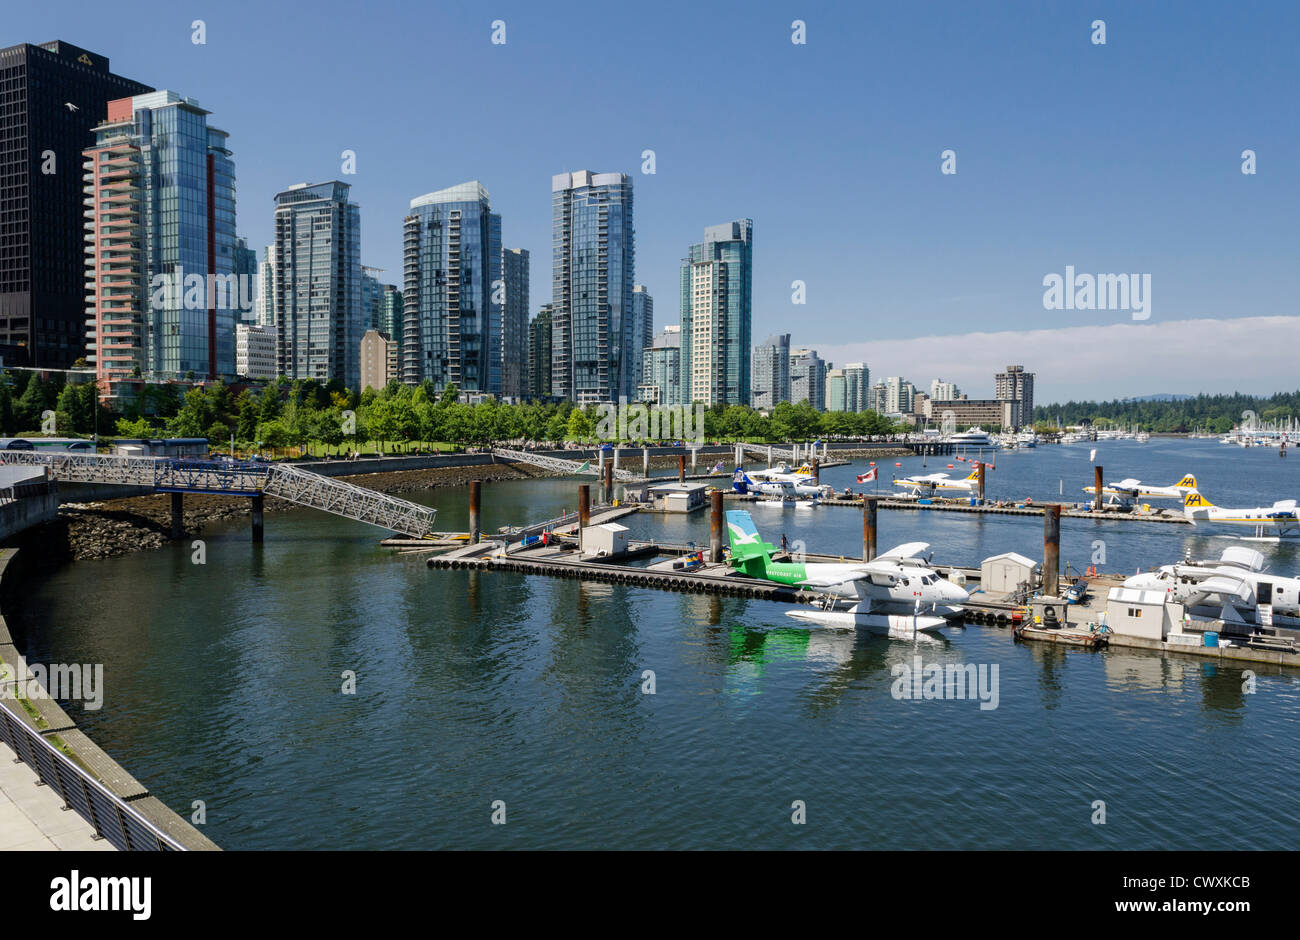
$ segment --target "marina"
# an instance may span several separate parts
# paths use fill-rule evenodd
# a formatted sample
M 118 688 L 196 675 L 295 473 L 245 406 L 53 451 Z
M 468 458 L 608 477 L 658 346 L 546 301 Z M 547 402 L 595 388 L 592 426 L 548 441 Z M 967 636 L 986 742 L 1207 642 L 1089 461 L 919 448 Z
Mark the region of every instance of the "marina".
M 482 484 L 477 527 L 487 542 L 504 537 L 510 549 L 499 563 L 469 545 L 469 487 L 407 494 L 436 513 L 437 528 L 452 545 L 399 537 L 378 548 L 374 527 L 305 508 L 268 514 L 264 542 L 250 544 L 247 518 L 206 526 L 207 565 L 192 564 L 189 543 L 45 572 L 30 595 L 10 597 L 3 609 L 31 661 L 96 661 L 117 678 L 101 711 L 70 711 L 80 728 L 174 809 L 201 793 L 214 808 L 204 833 L 224 848 L 327 847 L 333 839 L 308 827 L 267 826 L 288 791 L 305 813 L 346 805 L 369 846 L 585 846 L 609 838 L 611 818 L 629 846 L 736 847 L 792 787 L 834 822 L 812 834 L 818 846 L 1018 847 L 1017 818 L 1061 847 L 1284 846 L 1299 823 L 1262 806 L 1246 806 L 1229 820 L 1171 804 L 1157 819 L 1139 812 L 1119 828 L 1080 827 L 1075 818 L 1091 792 L 1133 806 L 1154 789 L 1212 787 L 1231 771 L 1266 787 L 1284 785 L 1282 768 L 1300 757 L 1287 730 L 1300 700 L 1300 680 L 1289 666 L 1110 644 L 1101 649 L 1016 637 L 1026 604 L 973 594 L 964 625 L 943 630 L 939 642 L 914 642 L 798 622 L 786 612 L 818 609 L 810 593 L 752 581 L 707 561 L 693 572 L 671 566 L 711 547 L 711 508 L 682 515 L 600 504 L 600 482 L 590 478 L 590 523 L 623 525 L 631 557 L 616 561 L 564 558 L 576 536 L 578 477 Z M 1066 578 L 1089 569 L 1100 537 L 1108 554 L 1088 607 L 1068 611 L 1072 633 L 1084 633 L 1107 593 L 1137 571 L 1190 556 L 1209 559 L 1234 542 L 1199 526 L 1131 524 L 1064 516 L 1058 557 Z M 1020 514 L 904 510 L 879 513 L 878 548 L 929 542 L 936 570 L 980 587 L 980 561 L 1011 553 L 1042 563 L 1043 516 L 1036 510 Z M 1263 449 L 1220 448 L 1213 442 L 1153 440 L 1132 465 L 1133 442 L 1100 443 L 1097 464 L 1166 483 L 1194 470 L 1203 490 L 1232 505 L 1260 503 L 1289 489 L 1285 463 Z M 825 564 L 862 558 L 862 504 L 787 511 L 727 497 L 724 508 L 749 510 L 766 539 Z M 953 701 L 931 710 L 891 697 L 892 670 L 917 655 L 940 664 L 999 663 L 1001 704 L 991 712 Z M 987 496 L 1052 502 L 1067 483 L 1078 493 L 1093 477 L 1087 448 L 1041 447 L 999 455 Z M 874 801 L 870 818 L 839 802 L 845 774 L 880 794 L 941 776 L 948 797 L 921 817 L 889 801 Z M 461 825 L 488 792 L 527 809 L 531 821 L 493 834 Z M 195 738 L 142 703 L 180 701 L 211 734 Z M 825 485 L 856 488 L 866 460 L 822 471 Z M 350 768 L 359 763 L 387 775 L 382 809 Z M 1295 546 L 1262 545 L 1270 571 L 1298 570 Z M 246 720 L 249 688 L 257 688 L 282 728 Z M 523 541 L 549 528 L 562 538 L 549 559 Z M 357 672 L 359 696 L 341 696 L 328 680 L 347 668 Z M 72 602 L 91 578 L 101 601 L 93 612 Z M 149 668 L 139 669 L 130 644 L 143 635 L 151 645 Z M 921 472 L 919 456 L 899 459 L 898 474 Z M 1262 735 L 1280 743 L 1266 753 L 1244 743 Z M 646 669 L 657 676 L 657 695 L 639 692 Z M 647 779 L 654 791 L 678 793 L 664 804 L 644 797 Z M 1258 694 L 1243 693 L 1242 669 L 1255 672 Z M 427 810 L 430 788 L 441 794 L 439 812 Z M 457 567 L 428 568 L 460 551 Z M 383 715 L 382 740 L 365 732 Z M 1002 589 L 1021 575 L 998 572 Z

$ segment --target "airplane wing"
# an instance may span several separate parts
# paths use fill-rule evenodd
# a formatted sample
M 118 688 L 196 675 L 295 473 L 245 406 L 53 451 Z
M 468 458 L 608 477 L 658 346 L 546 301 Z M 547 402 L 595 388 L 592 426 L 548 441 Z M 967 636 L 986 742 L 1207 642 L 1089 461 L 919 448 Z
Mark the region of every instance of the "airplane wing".
M 905 559 L 917 557 L 925 553 L 930 547 L 930 543 L 920 542 L 913 542 L 903 544 L 877 556 L 877 560 L 890 559 Z
M 1116 483 L 1112 483 L 1109 487 L 1113 490 L 1121 492 L 1134 493 L 1138 491 L 1141 481 L 1133 478 L 1128 478 Z
M 1217 595 L 1226 603 L 1239 603 L 1246 606 L 1253 602 L 1255 594 L 1253 585 L 1245 579 L 1223 574 L 1216 574 L 1199 583 L 1195 592 L 1186 602 L 1186 607 L 1196 606 L 1203 603 L 1210 596 Z

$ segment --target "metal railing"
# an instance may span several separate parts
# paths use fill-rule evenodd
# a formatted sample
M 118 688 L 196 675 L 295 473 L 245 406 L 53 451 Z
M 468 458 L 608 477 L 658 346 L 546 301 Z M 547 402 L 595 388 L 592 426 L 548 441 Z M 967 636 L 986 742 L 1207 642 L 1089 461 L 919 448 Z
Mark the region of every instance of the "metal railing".
M 314 508 L 405 534 L 415 538 L 424 538 L 432 533 L 437 510 L 288 465 L 274 464 L 267 470 L 263 492 L 310 508 Z
M 0 740 L 11 748 L 17 757 L 33 769 L 40 780 L 58 793 L 66 808 L 74 810 L 94 828 L 96 837 L 106 839 L 117 849 L 125 851 L 187 851 L 182 845 L 166 834 L 59 751 L 39 733 L 18 719 L 6 708 L 0 706 Z
M 558 473 L 575 474 L 588 473 L 596 476 L 599 472 L 590 461 L 580 462 L 529 452 L 498 448 L 493 448 L 492 455 L 502 458 L 525 463 Z M 642 479 L 639 475 L 623 469 L 614 469 L 614 478 L 621 481 L 628 481 Z

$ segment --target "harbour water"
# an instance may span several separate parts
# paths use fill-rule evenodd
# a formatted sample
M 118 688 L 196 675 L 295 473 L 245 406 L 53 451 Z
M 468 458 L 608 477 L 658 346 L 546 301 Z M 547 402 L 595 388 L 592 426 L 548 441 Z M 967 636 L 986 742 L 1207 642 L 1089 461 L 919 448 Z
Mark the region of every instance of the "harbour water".
M 924 645 L 795 625 L 781 604 L 488 572 L 428 570 L 420 556 L 399 556 L 379 547 L 376 529 L 304 510 L 268 515 L 265 545 L 251 546 L 246 520 L 205 530 L 206 565 L 192 564 L 189 543 L 112 559 L 75 563 L 9 590 L 4 610 L 32 662 L 104 663 L 105 699 L 99 712 L 67 706 L 81 728 L 181 815 L 203 800 L 207 835 L 225 848 L 1028 848 L 1221 849 L 1291 848 L 1300 836 L 1300 804 L 1292 776 L 1299 757 L 1300 673 L 1259 667 L 1250 693 L 1243 671 L 1196 659 L 1013 643 L 1007 630 L 973 626 Z M 1300 460 L 1208 442 L 1156 439 L 1096 444 L 1108 481 L 1131 477 L 1166 485 L 1192 471 L 1216 504 L 1253 506 L 1300 495 Z M 880 514 L 880 548 L 912 540 L 930 541 L 938 564 L 971 564 L 1003 550 L 1041 557 L 1042 523 L 1038 519 L 886 510 Z M 1233 542 L 1192 527 L 1067 519 L 1062 522 L 1062 562 L 1085 568 L 1102 540 L 1110 571 L 1214 554 Z M 987 485 L 990 499 L 1024 498 L 1079 501 L 1092 478 L 1088 444 L 1001 453 Z M 998 707 L 983 710 L 975 700 L 898 700 L 892 666 L 923 662 L 998 665 Z M 768 541 L 803 539 L 810 551 L 859 555 L 862 514 L 847 507 L 753 510 Z M 484 529 L 547 518 L 575 505 L 575 480 L 484 484 Z M 626 520 L 634 536 L 708 542 L 707 513 L 690 516 L 635 515 Z M 466 527 L 467 493 L 459 487 L 415 497 L 439 508 L 439 527 Z M 1300 572 L 1295 546 L 1258 545 L 1277 571 Z M 883 477 L 920 471 L 921 459 L 879 460 Z M 866 464 L 825 470 L 822 480 L 843 489 Z M 496 800 L 506 803 L 506 826 L 490 824 Z M 347 670 L 357 673 L 356 695 L 340 694 Z M 804 801 L 807 824 L 792 825 L 793 802 Z M 928 458 L 926 472 L 946 470 L 947 458 Z M 643 693 L 645 670 L 654 672 L 655 694 Z M 1096 801 L 1105 801 L 1106 823 L 1096 825 Z

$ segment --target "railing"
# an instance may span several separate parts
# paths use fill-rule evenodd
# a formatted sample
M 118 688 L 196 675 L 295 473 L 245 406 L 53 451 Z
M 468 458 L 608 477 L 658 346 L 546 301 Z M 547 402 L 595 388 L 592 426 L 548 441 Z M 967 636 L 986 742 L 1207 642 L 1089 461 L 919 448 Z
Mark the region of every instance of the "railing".
M 274 464 L 267 471 L 262 492 L 302 505 L 378 526 L 416 538 L 423 538 L 432 533 L 436 510 L 339 480 L 322 476 L 290 465 Z
M 494 448 L 491 453 L 497 457 L 529 464 L 554 472 L 569 474 L 590 473 L 597 476 L 598 472 L 588 461 L 581 463 L 574 461 L 531 452 L 498 448 Z M 623 481 L 641 479 L 638 475 L 623 469 L 614 469 L 614 478 Z
M 94 828 L 96 837 L 106 839 L 117 849 L 125 851 L 186 851 L 182 845 L 167 835 L 51 745 L 42 735 L 19 720 L 5 708 L 0 707 L 0 741 L 8 745 L 20 759 L 36 772 L 41 782 L 53 788 L 64 802 L 65 808 L 72 808 Z
M 742 447 L 745 452 L 759 457 L 764 460 L 770 460 L 774 458 L 791 463 L 794 458 L 792 449 L 786 449 L 761 445 L 743 444 Z

